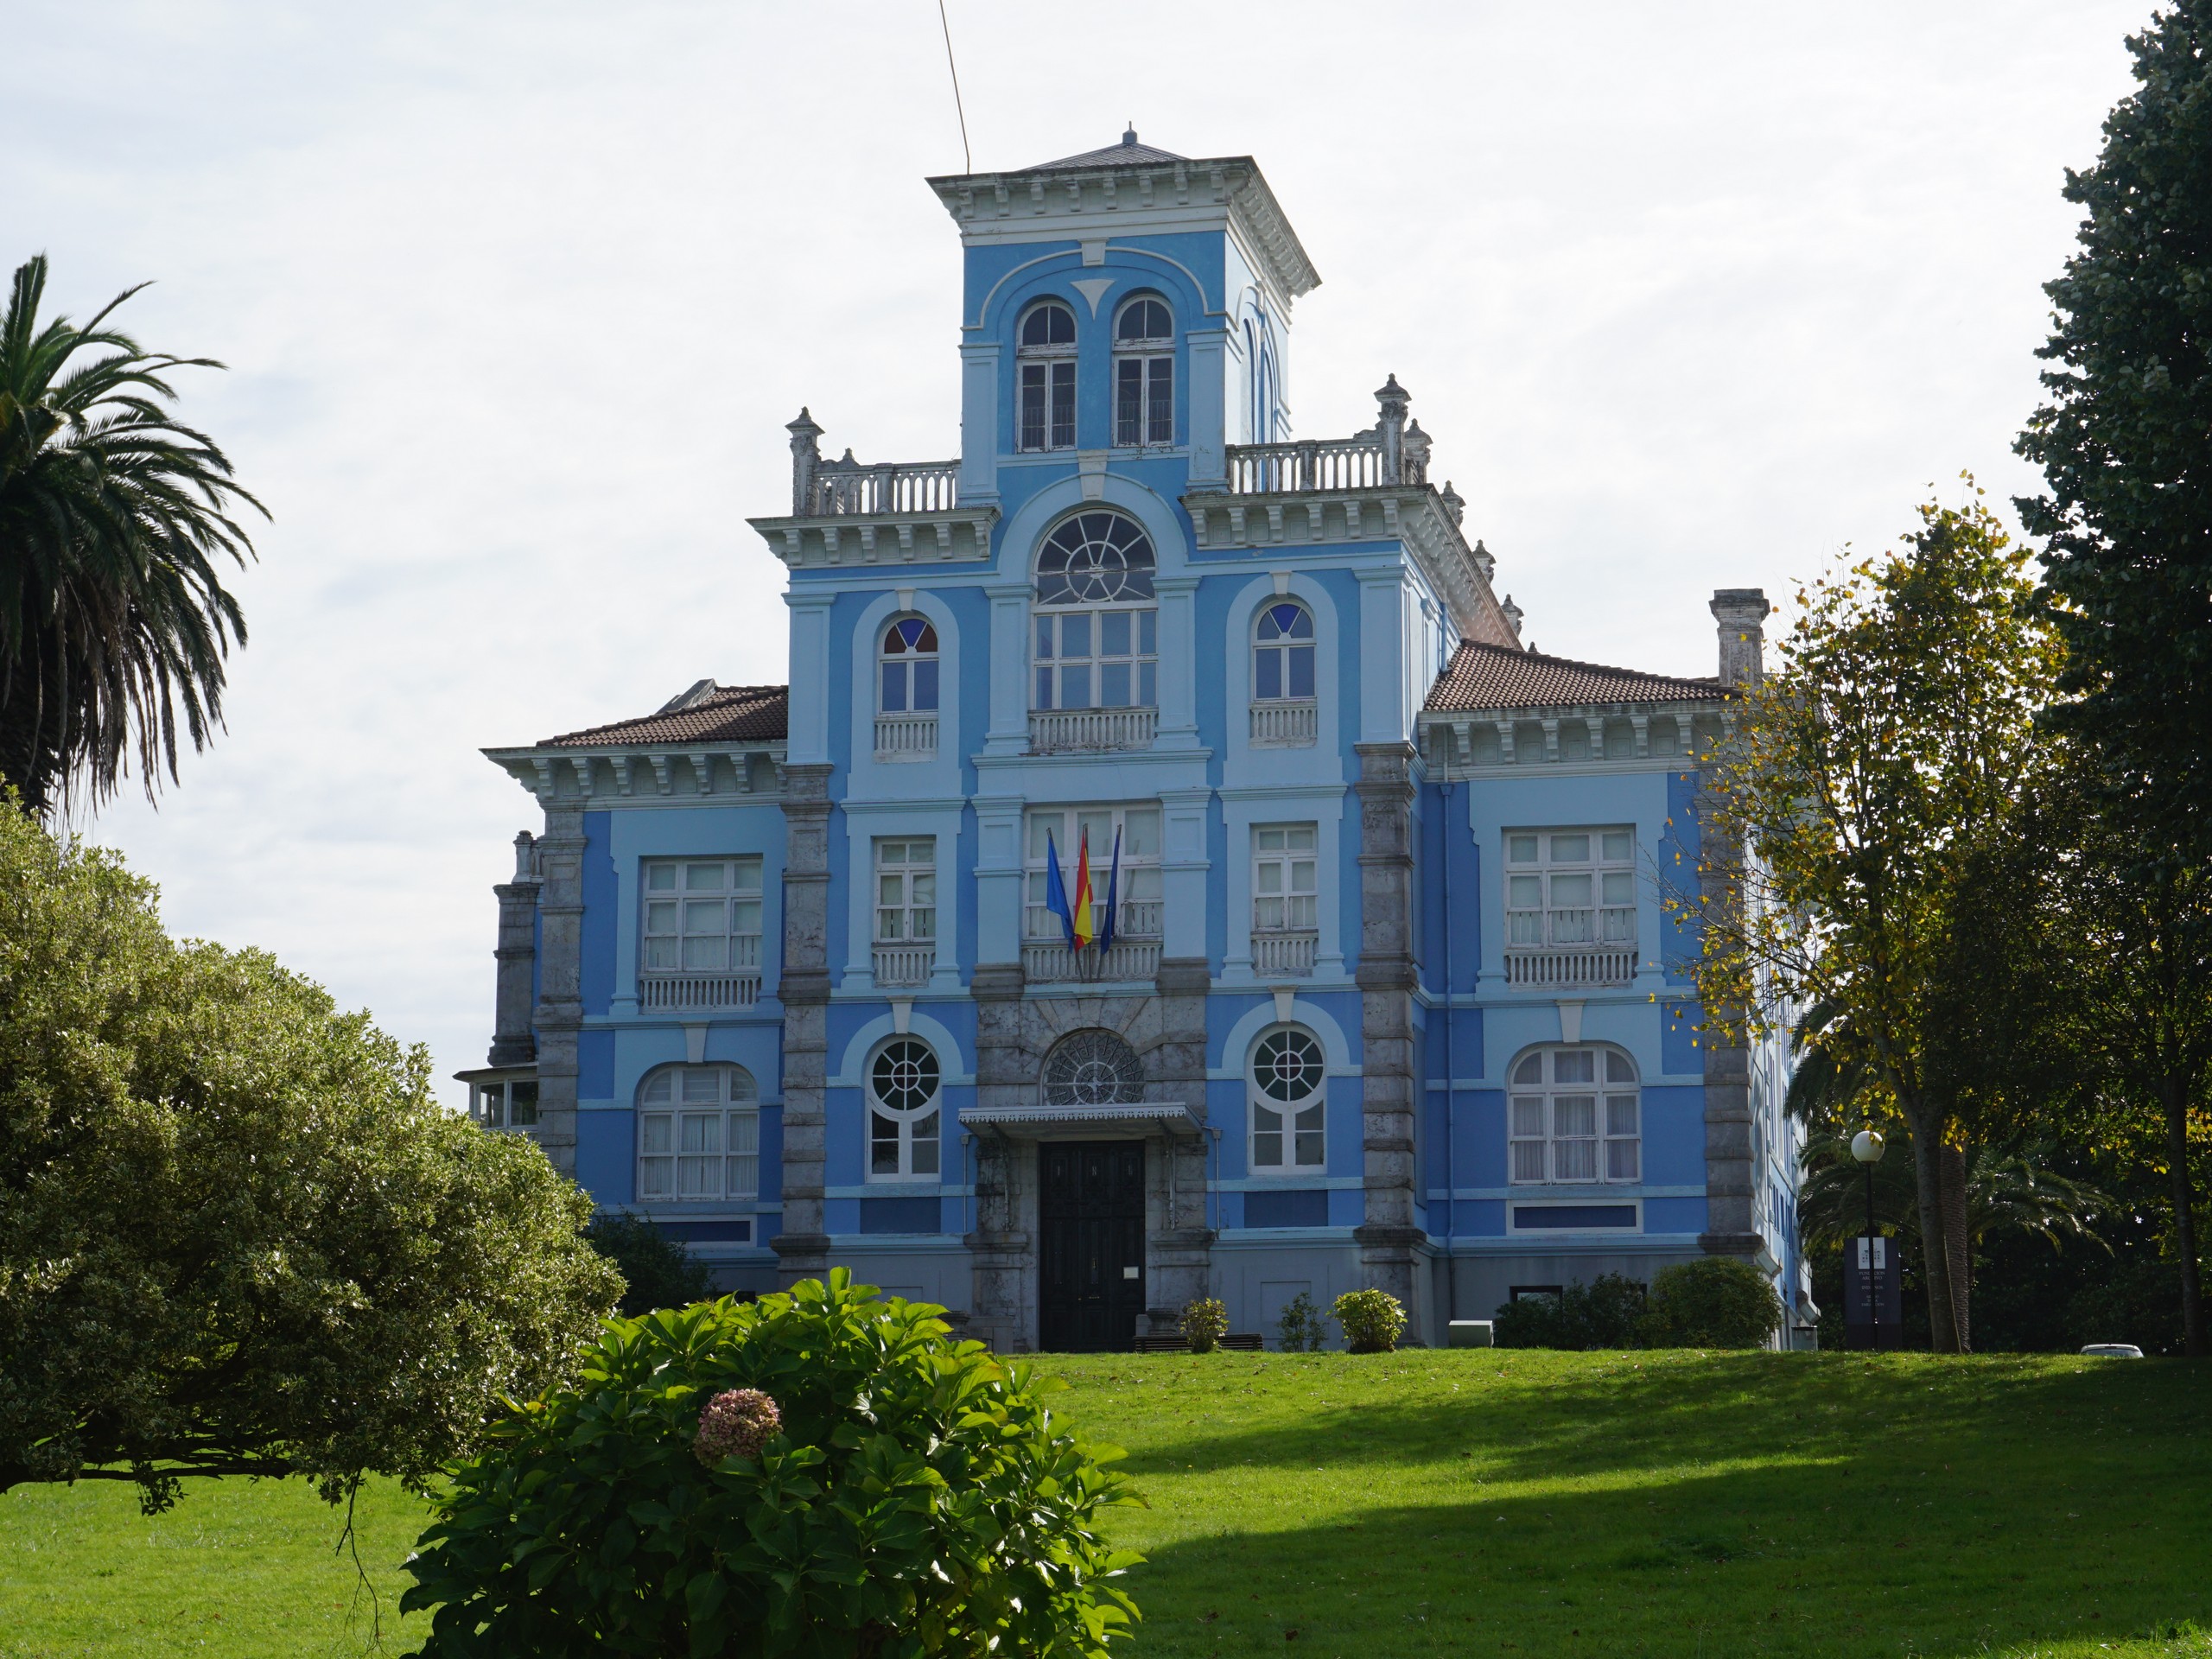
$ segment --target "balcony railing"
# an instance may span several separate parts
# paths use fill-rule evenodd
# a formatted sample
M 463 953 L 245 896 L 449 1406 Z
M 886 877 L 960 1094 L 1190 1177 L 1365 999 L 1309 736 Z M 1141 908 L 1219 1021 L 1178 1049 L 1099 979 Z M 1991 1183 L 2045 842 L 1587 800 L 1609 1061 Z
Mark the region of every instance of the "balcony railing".
M 849 450 L 839 461 L 814 463 L 810 478 L 804 482 L 799 516 L 920 514 L 950 511 L 957 504 L 957 461 L 864 464 L 855 461 Z
M 1152 979 L 1157 975 L 1162 945 L 1160 938 L 1119 938 L 1103 952 L 1094 946 L 1071 952 L 1064 941 L 1026 941 L 1022 951 L 1026 978 L 1032 982 L 1080 981 L 1123 982 Z
M 1030 717 L 1030 747 L 1034 753 L 1135 750 L 1151 747 L 1157 731 L 1157 710 L 1149 707 L 1114 709 L 1032 711 Z
M 874 721 L 874 748 L 876 759 L 888 760 L 925 760 L 934 758 L 938 745 L 938 714 L 880 715 Z
M 1314 932 L 1255 932 L 1251 938 L 1253 970 L 1256 977 L 1311 976 L 1318 953 L 1318 934 Z
M 1537 988 L 1591 987 L 1628 984 L 1635 975 L 1637 952 L 1634 945 L 1611 944 L 1594 946 L 1508 946 L 1505 957 L 1506 979 L 1510 986 Z
M 762 976 L 756 968 L 725 974 L 644 974 L 639 980 L 639 1001 L 647 1009 L 699 1009 L 748 1007 L 759 1001 Z
M 1268 702 L 1250 704 L 1250 742 L 1256 747 L 1309 747 L 1315 743 L 1318 726 L 1317 704 L 1311 702 Z
M 873 976 L 878 987 L 911 987 L 926 984 L 934 968 L 935 944 L 875 944 L 873 953 Z

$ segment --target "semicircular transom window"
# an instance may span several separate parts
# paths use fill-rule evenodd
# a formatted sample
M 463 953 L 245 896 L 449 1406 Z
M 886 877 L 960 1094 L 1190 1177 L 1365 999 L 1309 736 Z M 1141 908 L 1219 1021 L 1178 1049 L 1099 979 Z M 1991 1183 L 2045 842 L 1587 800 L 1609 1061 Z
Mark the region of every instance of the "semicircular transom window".
M 1110 1031 L 1090 1030 L 1072 1033 L 1055 1046 L 1046 1058 L 1044 1078 L 1045 1103 L 1052 1106 L 1090 1106 L 1134 1103 L 1142 1100 L 1143 1083 L 1141 1063 L 1127 1041 Z
M 1033 635 L 1034 708 L 1044 710 L 1156 707 L 1157 612 L 1154 595 L 1155 554 L 1148 534 L 1133 519 L 1116 512 L 1100 510 L 1077 512 L 1055 527 L 1038 550 Z
M 1155 553 L 1148 536 L 1135 521 L 1118 512 L 1098 511 L 1079 513 L 1064 521 L 1046 538 L 1038 557 L 1037 596 L 1040 605 L 1147 603 L 1154 597 Z
M 1270 1100 L 1288 1103 L 1303 1099 L 1319 1090 L 1325 1071 L 1323 1052 L 1318 1041 L 1306 1032 L 1285 1027 L 1268 1034 L 1259 1045 L 1254 1057 L 1255 1079 L 1262 1093 Z

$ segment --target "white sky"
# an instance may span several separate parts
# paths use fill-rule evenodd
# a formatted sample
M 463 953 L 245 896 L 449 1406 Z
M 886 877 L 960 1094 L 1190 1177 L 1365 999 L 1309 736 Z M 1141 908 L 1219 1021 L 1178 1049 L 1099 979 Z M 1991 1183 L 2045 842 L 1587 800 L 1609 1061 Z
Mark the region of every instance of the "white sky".
M 803 5 L 289 0 L 6 0 L 10 140 L 0 149 L 0 260 L 51 254 L 50 302 L 81 317 L 127 283 L 158 278 L 122 319 L 153 347 L 226 359 L 230 372 L 186 377 L 185 416 L 213 431 L 276 517 L 238 591 L 253 639 L 233 664 L 227 733 L 152 810 L 125 798 L 90 826 L 160 882 L 175 931 L 269 948 L 453 1070 L 480 1062 L 491 1025 L 493 898 L 535 804 L 476 752 L 652 709 L 692 681 L 777 682 L 786 671 L 779 566 L 741 520 L 787 508 L 786 423 L 802 404 L 863 459 L 937 459 L 957 449 L 957 236 L 921 178 L 963 164 L 932 0 Z M 1395 371 L 1543 650 L 1665 671 L 1712 672 L 1711 588 L 1760 584 L 1778 598 L 1844 544 L 1882 545 L 1966 467 L 2003 499 L 2032 482 L 2009 448 L 2033 400 L 2048 280 L 2071 245 L 2062 169 L 2091 162 L 2148 0 L 1880 0 L 1849 8 L 1745 3 L 1050 5 L 948 0 L 977 168 L 1023 166 L 1139 134 L 1179 154 L 1256 156 L 1325 281 L 1295 313 L 1288 385 L 1300 435 L 1340 435 L 1372 423 L 1371 390 Z

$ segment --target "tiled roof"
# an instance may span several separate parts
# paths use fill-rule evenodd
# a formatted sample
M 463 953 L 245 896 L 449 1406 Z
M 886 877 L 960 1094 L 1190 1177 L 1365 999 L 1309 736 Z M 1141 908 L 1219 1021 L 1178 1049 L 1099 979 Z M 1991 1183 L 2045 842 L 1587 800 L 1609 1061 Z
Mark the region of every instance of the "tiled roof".
M 1027 172 L 1084 168 L 1140 163 L 1172 162 L 1189 159 L 1138 142 L 1134 129 L 1130 128 L 1117 144 L 1019 169 Z
M 772 741 L 786 738 L 788 721 L 788 687 L 783 686 L 721 687 L 711 680 L 702 680 L 652 715 L 548 738 L 539 747 L 593 747 L 629 745 Z
M 1554 658 L 1518 649 L 1470 641 L 1460 644 L 1447 668 L 1433 686 L 1424 708 L 1429 711 L 1446 712 L 1599 703 L 1710 701 L 1724 694 L 1718 679 L 1675 677 Z

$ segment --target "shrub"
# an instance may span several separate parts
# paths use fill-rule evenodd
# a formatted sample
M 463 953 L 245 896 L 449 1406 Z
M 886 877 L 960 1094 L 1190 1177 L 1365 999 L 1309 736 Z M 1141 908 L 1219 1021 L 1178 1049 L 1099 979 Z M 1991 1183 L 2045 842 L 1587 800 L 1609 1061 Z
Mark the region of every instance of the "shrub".
M 1224 1304 L 1210 1298 L 1195 1300 L 1186 1306 L 1180 1318 L 1180 1332 L 1192 1352 L 1203 1353 L 1216 1351 L 1228 1329 L 1229 1321 Z
M 1096 1659 L 1135 1611 L 1111 1580 L 1136 1556 L 1109 1552 L 1095 1529 L 1101 1507 L 1130 1500 L 1106 1449 L 1087 1450 L 1053 1422 L 1028 1371 L 1001 1365 L 976 1342 L 953 1343 L 932 1306 L 880 1300 L 841 1269 L 750 1304 L 724 1300 L 607 1323 L 577 1384 L 510 1409 L 481 1455 L 456 1465 L 401 1605 L 435 1609 L 423 1659 L 528 1654 L 537 1659 L 683 1655 L 700 1659 L 904 1659 L 993 1652 Z
M 1766 1276 L 1748 1262 L 1734 1257 L 1709 1256 L 1663 1268 L 1653 1280 L 1650 1310 L 1643 1325 L 1648 1345 L 1746 1348 L 1765 1345 L 1783 1316 L 1781 1300 Z
M 1527 1296 L 1501 1306 L 1494 1316 L 1494 1339 L 1498 1346 L 1551 1348 L 1574 1351 L 1632 1348 L 1643 1345 L 1642 1323 L 1647 1305 L 1644 1287 L 1617 1273 L 1604 1274 L 1588 1283 L 1568 1284 L 1558 1295 Z
M 1403 1308 L 1395 1297 L 1376 1287 L 1341 1294 L 1334 1303 L 1333 1313 L 1344 1334 L 1349 1350 L 1355 1354 L 1393 1351 L 1407 1321 Z
M 1326 1342 L 1326 1316 L 1306 1292 L 1301 1291 L 1285 1306 L 1277 1322 L 1279 1345 L 1282 1352 L 1318 1352 Z
M 584 1235 L 594 1248 L 620 1272 L 626 1286 L 618 1308 L 621 1314 L 636 1318 L 661 1308 L 681 1306 L 709 1298 L 712 1290 L 712 1272 L 678 1241 L 672 1239 L 647 1219 L 626 1212 L 601 1211 L 594 1216 Z

